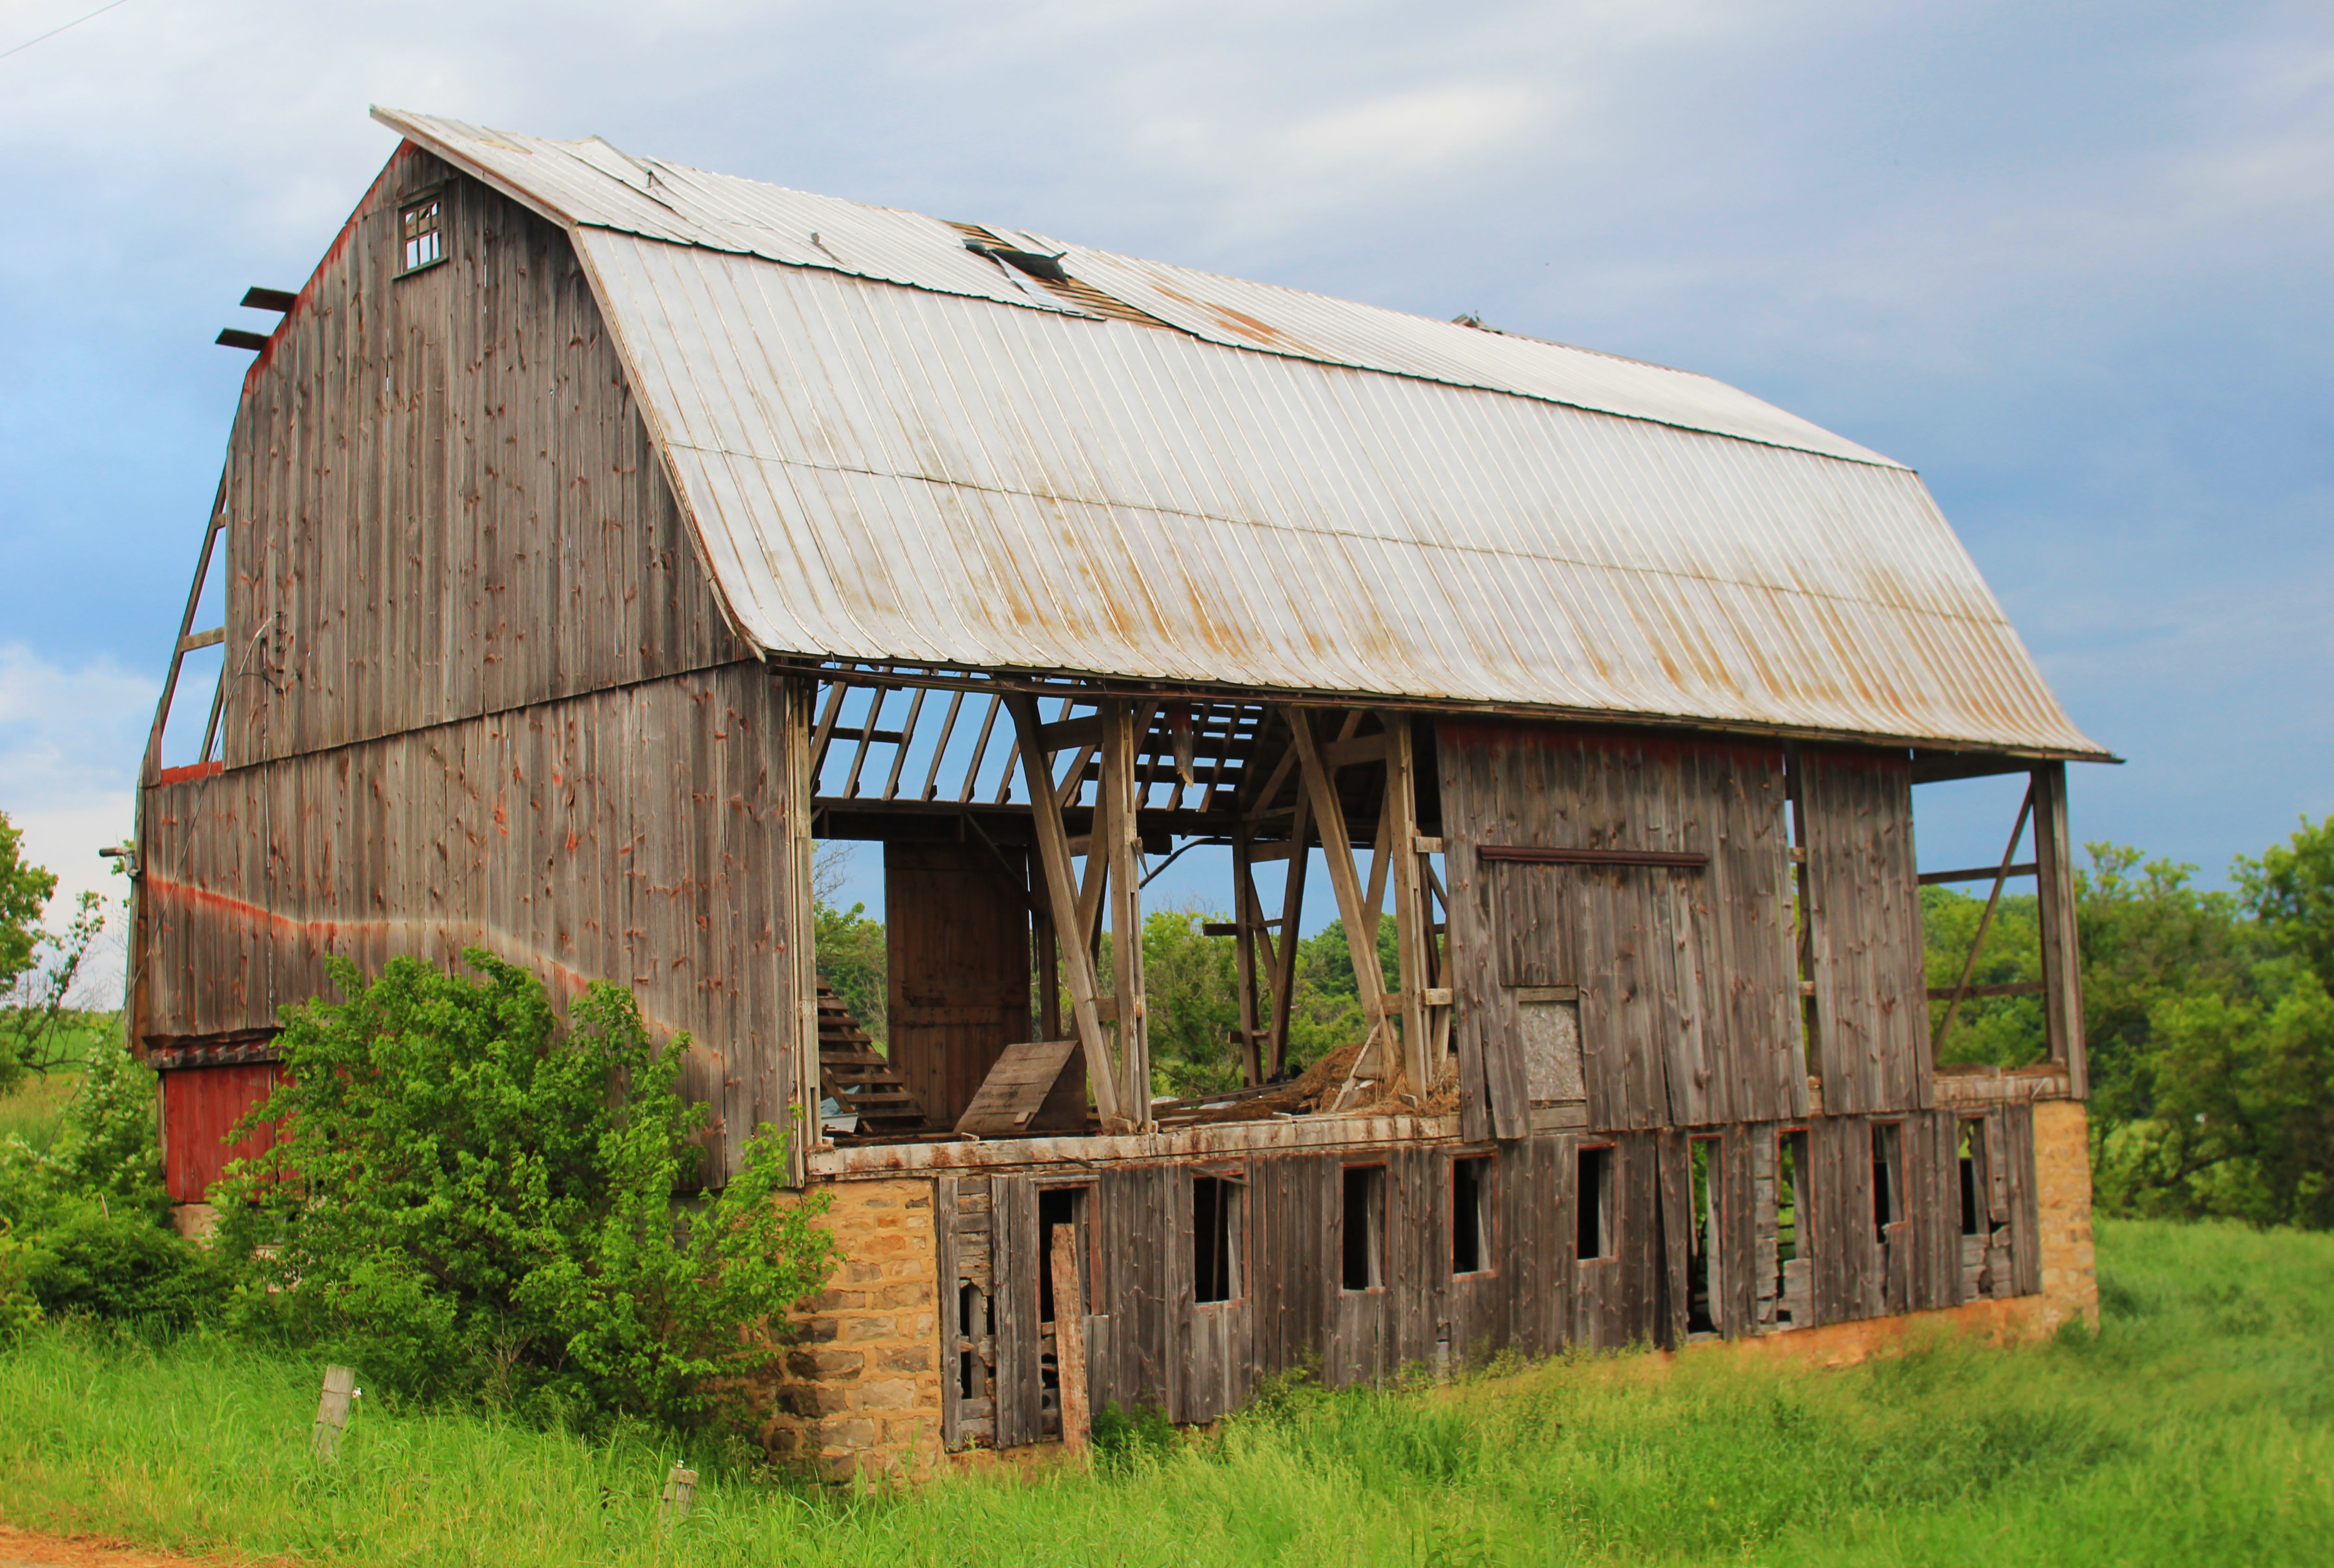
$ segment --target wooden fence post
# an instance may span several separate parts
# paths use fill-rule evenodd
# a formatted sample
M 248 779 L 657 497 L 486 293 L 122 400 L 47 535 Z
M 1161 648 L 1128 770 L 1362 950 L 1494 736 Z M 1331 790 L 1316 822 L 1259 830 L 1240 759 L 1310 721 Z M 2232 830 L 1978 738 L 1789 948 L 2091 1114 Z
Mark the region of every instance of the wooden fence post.
M 312 1438 L 312 1451 L 322 1459 L 336 1458 L 338 1442 L 358 1393 L 353 1369 L 334 1365 L 325 1371 L 318 1409 Z

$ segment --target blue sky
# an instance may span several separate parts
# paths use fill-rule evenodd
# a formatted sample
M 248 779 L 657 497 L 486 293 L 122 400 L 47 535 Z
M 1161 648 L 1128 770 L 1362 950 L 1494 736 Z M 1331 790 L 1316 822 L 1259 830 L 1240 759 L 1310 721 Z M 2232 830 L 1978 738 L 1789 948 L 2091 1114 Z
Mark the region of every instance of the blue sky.
M 600 132 L 625 149 L 855 198 L 1009 225 L 1445 318 L 1453 315 L 1713 373 L 1919 468 L 2077 721 L 2129 764 L 2077 771 L 2074 828 L 2224 872 L 2228 861 L 2334 807 L 2334 10 L 2321 5 L 1718 4 L 1683 0 L 1480 5 L 1117 0 L 1021 5 L 477 5 L 132 0 L 0 63 L 0 804 L 72 885 L 102 883 L 93 848 L 127 832 L 132 770 L 198 544 L 246 357 L 213 345 L 248 284 L 297 287 L 394 143 L 364 112 L 373 101 L 563 137 Z M 1925 863 L 1991 859 L 2015 805 L 1995 785 L 1923 800 Z M 92 0 L 0 0 L 0 50 L 82 14 Z

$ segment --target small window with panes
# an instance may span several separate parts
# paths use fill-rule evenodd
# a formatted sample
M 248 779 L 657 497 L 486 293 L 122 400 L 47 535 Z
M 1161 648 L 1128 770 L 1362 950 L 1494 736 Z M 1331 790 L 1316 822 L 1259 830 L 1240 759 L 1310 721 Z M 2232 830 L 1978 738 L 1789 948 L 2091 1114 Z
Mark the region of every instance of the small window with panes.
M 446 260 L 445 208 L 442 192 L 432 191 L 405 201 L 399 209 L 397 276 L 410 275 Z

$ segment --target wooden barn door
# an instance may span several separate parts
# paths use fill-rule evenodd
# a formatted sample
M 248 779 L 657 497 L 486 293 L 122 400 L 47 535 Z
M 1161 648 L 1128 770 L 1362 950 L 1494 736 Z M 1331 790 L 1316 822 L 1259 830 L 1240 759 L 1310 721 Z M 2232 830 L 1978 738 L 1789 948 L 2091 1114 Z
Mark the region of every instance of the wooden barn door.
M 1025 889 L 1013 883 L 986 845 L 893 842 L 885 846 L 890 1059 L 934 1125 L 953 1127 L 1007 1044 L 1030 1040 L 1029 907 Z

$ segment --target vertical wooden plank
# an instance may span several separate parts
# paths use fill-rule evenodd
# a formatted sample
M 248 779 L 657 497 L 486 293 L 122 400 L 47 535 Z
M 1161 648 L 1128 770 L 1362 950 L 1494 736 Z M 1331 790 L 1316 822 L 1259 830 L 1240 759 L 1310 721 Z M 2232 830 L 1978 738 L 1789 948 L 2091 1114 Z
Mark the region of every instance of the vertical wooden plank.
M 934 1182 L 936 1336 L 940 1375 L 942 1441 L 944 1448 L 952 1452 L 963 1448 L 960 1338 L 961 1331 L 960 1277 L 958 1247 L 958 1178 L 944 1175 Z
M 1139 834 L 1135 713 L 1132 703 L 1106 702 L 1102 707 L 1103 732 L 1101 788 L 1110 797 L 1109 894 L 1116 1006 L 1117 1069 L 1120 1075 L 1119 1105 L 1139 1130 L 1151 1126 L 1151 1082 L 1143 948 L 1141 843 Z
M 2040 1291 L 2040 1227 L 2031 1103 L 2019 1102 L 2003 1107 L 2002 1114 L 2011 1213 L 2011 1291 L 2017 1295 L 2034 1294 Z
M 1075 1227 L 1055 1226 L 1050 1240 L 1061 1437 L 1065 1448 L 1073 1451 L 1085 1448 L 1090 1436 L 1088 1373 L 1084 1333 L 1086 1316 Z
M 999 1448 L 1034 1443 L 1041 1438 L 1041 1383 L 1036 1189 L 1028 1177 L 1019 1174 L 991 1178 L 991 1261 L 997 1352 L 995 1400 L 996 1443 Z

